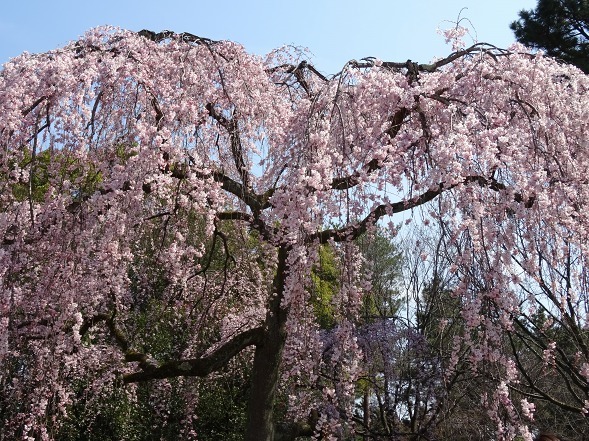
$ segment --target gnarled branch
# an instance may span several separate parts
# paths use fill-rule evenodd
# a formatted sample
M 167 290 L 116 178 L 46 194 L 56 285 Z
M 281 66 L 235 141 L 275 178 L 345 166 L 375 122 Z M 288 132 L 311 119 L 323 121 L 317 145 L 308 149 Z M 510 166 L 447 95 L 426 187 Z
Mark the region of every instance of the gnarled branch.
M 177 377 L 182 376 L 193 376 L 204 377 L 211 373 L 220 369 L 231 359 L 247 347 L 261 344 L 264 333 L 263 328 L 258 327 L 240 333 L 208 355 L 204 357 L 196 359 L 189 359 L 169 361 L 155 366 L 151 365 L 140 371 L 124 375 L 122 380 L 126 383 L 142 382 L 151 380 Z M 127 359 L 127 361 L 143 361 L 142 354 L 132 353 Z
M 311 242 L 318 240 L 322 244 L 326 243 L 331 240 L 338 242 L 356 239 L 367 231 L 368 227 L 375 224 L 381 218 L 386 215 L 390 215 L 413 209 L 430 201 L 445 191 L 450 190 L 460 185 L 471 183 L 478 183 L 481 187 L 485 187 L 497 191 L 503 191 L 507 189 L 505 185 L 496 181 L 495 179 L 482 176 L 466 176 L 463 181 L 448 185 L 444 181 L 436 187 L 429 190 L 416 197 L 390 204 L 382 204 L 373 209 L 365 218 L 354 224 L 342 228 L 325 230 L 309 236 L 308 239 Z M 520 192 L 513 195 L 514 202 L 523 203 L 526 208 L 531 208 L 535 200 L 534 195 L 526 199 Z

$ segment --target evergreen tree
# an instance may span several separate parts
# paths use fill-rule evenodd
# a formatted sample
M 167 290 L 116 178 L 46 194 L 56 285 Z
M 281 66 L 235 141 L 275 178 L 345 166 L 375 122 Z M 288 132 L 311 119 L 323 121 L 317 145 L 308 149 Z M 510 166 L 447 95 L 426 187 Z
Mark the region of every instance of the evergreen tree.
M 531 47 L 544 50 L 551 56 L 575 65 L 585 72 L 589 72 L 589 2 L 585 0 L 539 0 L 535 10 L 523 10 L 519 12 L 519 20 L 513 22 L 510 26 L 519 42 Z

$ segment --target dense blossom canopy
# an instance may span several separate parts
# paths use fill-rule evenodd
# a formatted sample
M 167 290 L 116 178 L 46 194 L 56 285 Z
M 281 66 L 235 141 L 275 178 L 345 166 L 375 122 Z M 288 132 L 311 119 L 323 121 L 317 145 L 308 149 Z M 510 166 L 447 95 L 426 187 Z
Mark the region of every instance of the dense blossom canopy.
M 455 257 L 453 270 L 459 280 L 453 296 L 460 298 L 472 369 L 491 363 L 496 365 L 497 391 L 485 401 L 500 425 L 499 437 L 530 436 L 520 417 L 534 409 L 528 402 L 511 402 L 507 387 L 517 383 L 516 361 L 501 350 L 504 333 L 523 323 L 537 307 L 576 335 L 576 349 L 565 357 L 581 393 L 572 407 L 588 413 L 589 356 L 586 259 L 589 243 L 589 147 L 589 81 L 580 71 L 514 46 L 509 52 L 480 44 L 465 49 L 456 41 L 454 54 L 431 64 L 391 63 L 373 59 L 349 62 L 339 74 L 326 78 L 291 49 L 279 50 L 264 58 L 251 55 L 234 42 L 214 42 L 189 35 L 139 33 L 100 28 L 63 48 L 41 54 L 23 54 L 5 64 L 0 75 L 0 362 L 2 394 L 22 404 L 6 425 L 18 435 L 51 439 L 50 429 L 76 399 L 74 379 L 85 379 L 89 389 L 100 390 L 122 379 L 127 382 L 209 375 L 245 348 L 255 349 L 253 379 L 257 403 L 272 406 L 277 387 L 289 397 L 289 418 L 305 419 L 309 408 L 320 409 L 315 429 L 336 438 L 345 431 L 346 409 L 354 399 L 353 385 L 361 367 L 362 349 L 377 344 L 358 340 L 353 323 L 363 294 L 369 287 L 353 240 L 393 213 L 422 211 L 428 221 L 443 225 Z M 336 326 L 326 341 L 309 302 L 312 269 L 321 244 L 332 244 L 341 261 L 338 293 L 331 299 Z M 175 339 L 166 351 L 154 349 L 149 336 L 169 330 Z M 318 376 L 327 363 L 337 379 L 329 388 Z M 554 362 L 558 347 L 544 347 L 546 365 Z M 249 426 L 271 427 L 252 418 Z

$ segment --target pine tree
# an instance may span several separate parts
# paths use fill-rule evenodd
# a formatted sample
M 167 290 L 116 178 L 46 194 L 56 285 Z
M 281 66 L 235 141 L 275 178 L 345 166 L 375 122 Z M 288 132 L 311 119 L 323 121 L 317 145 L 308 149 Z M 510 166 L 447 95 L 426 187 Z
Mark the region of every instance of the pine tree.
M 510 28 L 514 31 L 517 41 L 531 47 L 544 50 L 551 56 L 575 65 L 585 72 L 589 73 L 589 2 L 585 0 L 539 0 L 535 10 L 523 10 L 519 12 L 519 20 L 512 22 Z

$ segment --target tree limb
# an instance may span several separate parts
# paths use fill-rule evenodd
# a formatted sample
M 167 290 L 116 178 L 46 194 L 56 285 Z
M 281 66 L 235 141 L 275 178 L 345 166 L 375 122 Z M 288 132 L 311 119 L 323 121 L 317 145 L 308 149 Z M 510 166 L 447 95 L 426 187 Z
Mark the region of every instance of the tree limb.
M 402 212 L 419 206 L 432 200 L 444 191 L 451 189 L 459 183 L 445 188 L 442 182 L 438 187 L 411 199 L 397 202 L 392 204 L 381 204 L 374 209 L 362 220 L 352 225 L 343 228 L 335 229 L 330 229 L 314 234 L 309 237 L 310 241 L 318 240 L 322 244 L 326 243 L 331 240 L 338 242 L 355 239 L 366 232 L 369 226 L 373 225 L 383 216 Z
M 371 173 L 383 167 L 383 160 L 371 159 L 363 168 L 362 172 L 357 172 L 345 177 L 333 179 L 331 184 L 331 188 L 337 190 L 345 190 L 354 187 L 360 182 L 360 177 Z M 401 108 L 394 113 L 390 118 L 390 126 L 386 133 L 391 140 L 394 139 L 400 130 L 405 118 L 409 115 L 409 110 L 406 108 Z
M 312 241 L 318 240 L 322 244 L 326 243 L 331 240 L 338 242 L 355 239 L 366 232 L 369 226 L 374 225 L 381 217 L 398 213 L 415 208 L 432 200 L 442 193 L 463 184 L 473 183 L 477 183 L 482 187 L 486 187 L 496 191 L 503 191 L 507 189 L 505 185 L 496 181 L 495 179 L 481 176 L 466 176 L 463 181 L 451 185 L 447 185 L 443 182 L 435 188 L 429 190 L 416 197 L 390 204 L 382 204 L 373 209 L 364 219 L 352 225 L 342 228 L 325 230 L 309 236 L 307 240 Z M 523 203 L 526 208 L 531 208 L 535 200 L 533 195 L 526 199 L 520 192 L 513 195 L 514 202 Z
M 208 355 L 204 357 L 196 359 L 175 360 L 163 363 L 159 365 L 147 367 L 140 371 L 124 375 L 122 380 L 126 383 L 131 383 L 142 382 L 151 380 L 177 377 L 182 376 L 193 376 L 204 377 L 211 373 L 220 369 L 227 364 L 227 362 L 248 346 L 257 345 L 261 344 L 263 339 L 264 331 L 262 327 L 258 327 L 240 333 Z M 126 356 L 126 361 L 143 361 L 142 354 L 135 353 L 131 353 Z

